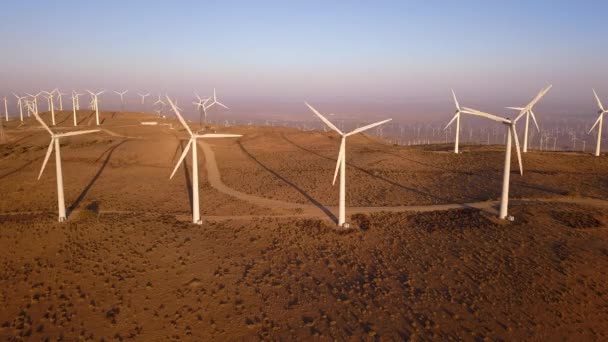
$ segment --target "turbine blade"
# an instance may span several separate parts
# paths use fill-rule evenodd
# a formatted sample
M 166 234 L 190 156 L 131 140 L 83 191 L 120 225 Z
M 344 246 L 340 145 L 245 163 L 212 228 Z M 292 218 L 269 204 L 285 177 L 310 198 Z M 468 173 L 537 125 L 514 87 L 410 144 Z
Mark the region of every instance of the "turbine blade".
M 194 139 L 190 139 L 178 161 L 174 168 L 174 169 L 171 175 L 170 175 L 169 179 L 172 179 L 175 173 L 179 167 L 181 165 L 189 150 L 194 141 Z
M 228 109 L 230 108 L 220 102 L 216 102 L 218 105 L 226 109 Z
M 169 97 L 170 96 L 167 96 L 167 100 L 168 100 L 178 119 L 183 126 L 184 126 L 191 136 L 193 135 L 193 133 L 181 115 L 173 102 Z
M 460 107 L 455 94 L 453 90 L 454 89 L 451 89 L 454 101 L 457 109 L 460 111 Z
M 522 163 L 520 146 L 517 134 L 515 129 L 515 125 L 511 123 L 510 128 L 510 134 L 512 134 L 512 136 L 515 142 L 516 150 L 518 161 L 520 171 L 520 175 L 523 175 L 523 167 Z
M 507 119 L 491 114 L 483 112 L 473 109 L 466 107 L 464 107 L 462 113 L 484 117 L 492 120 L 504 123 L 511 123 L 511 121 Z
M 348 136 L 356 134 L 370 129 L 374 127 L 378 126 L 387 122 L 391 121 L 393 119 L 387 119 L 385 120 L 367 125 L 356 129 L 351 132 L 346 134 L 345 136 Z
M 446 130 L 456 119 L 460 113 L 459 111 L 458 114 L 457 112 L 445 127 L 444 130 Z
M 340 148 L 335 171 L 334 176 L 332 183 L 332 185 L 335 185 L 335 183 L 341 163 L 343 157 L 344 158 L 342 151 L 343 151 L 342 147 L 345 143 L 345 139 L 344 136 L 341 140 Z
M 534 114 L 531 110 L 530 113 L 530 114 L 536 127 L 538 132 L 540 132 L 540 129 Z
M 306 101 L 305 103 L 309 108 L 315 114 L 329 127 L 340 134 L 340 135 L 344 135 L 340 130 L 327 119 L 322 115 L 314 108 L 309 104 Z
M 601 102 L 599 97 L 594 89 L 592 89 L 595 97 L 597 101 L 598 105 L 602 112 L 605 112 L 605 110 Z
M 525 109 L 526 108 L 518 107 L 506 107 L 504 108 L 515 110 L 521 111 Z
M 97 129 L 95 130 L 76 131 L 64 133 L 54 135 L 57 137 L 64 137 L 80 135 L 88 134 L 93 133 L 101 131 Z
M 54 138 L 51 138 L 51 141 L 48 148 L 40 171 L 38 176 L 38 180 L 40 179 L 42 175 L 46 165 L 52 152 L 54 148 Z
M 600 121 L 601 117 L 602 117 L 603 113 L 599 115 L 596 121 L 589 131 L 588 134 L 592 133 L 591 132 L 596 126 Z
M 34 110 L 33 114 L 34 114 L 36 119 L 51 135 L 52 137 L 54 134 L 46 124 Z

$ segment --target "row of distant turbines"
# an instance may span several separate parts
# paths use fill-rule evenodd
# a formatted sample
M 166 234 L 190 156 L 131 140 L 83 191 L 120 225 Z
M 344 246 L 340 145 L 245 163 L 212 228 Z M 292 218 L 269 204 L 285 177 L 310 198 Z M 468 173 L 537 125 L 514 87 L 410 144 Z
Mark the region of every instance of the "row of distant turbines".
M 55 113 L 56 109 L 63 111 L 64 108 L 63 97 L 68 94 L 60 92 L 57 88 L 51 91 L 41 91 L 36 94 L 27 93 L 23 96 L 13 93 L 16 98 L 20 121 L 24 121 L 24 113 L 29 117 L 34 113 L 39 114 L 39 106 L 38 99 L 43 96 L 47 101 L 47 108 L 51 115 L 52 126 L 56 126 Z M 217 100 L 217 95 L 214 87 L 212 96 L 202 97 L 195 93 L 198 102 L 193 102 L 200 115 L 200 122 L 207 122 L 207 113 L 209 109 L 216 105 L 224 108 L 229 109 L 226 105 Z M 96 92 L 86 90 L 90 95 L 89 109 L 95 111 L 96 126 L 100 124 L 99 115 L 99 97 L 107 91 L 104 90 Z M 80 96 L 85 95 L 72 90 L 72 100 L 73 120 L 74 126 L 78 126 L 77 113 L 80 109 Z M 160 115 L 167 103 L 163 101 L 160 93 L 157 100 L 151 105 L 157 108 L 155 111 Z M 121 109 L 124 110 L 125 103 L 125 96 L 130 90 L 112 91 L 120 97 Z M 4 102 L 5 120 L 9 122 L 8 105 L 8 100 L 6 96 L 3 99 Z M 146 103 L 146 97 L 150 96 L 150 93 L 136 93 L 141 99 L 142 106 Z
M 526 124 L 524 130 L 524 152 L 527 152 L 527 141 L 529 121 L 531 117 L 538 129 L 537 121 L 533 111 L 534 106 L 552 87 L 548 86 L 540 91 L 533 100 L 524 107 L 507 107 L 520 112 L 514 119 L 507 118 L 466 107 L 461 108 L 454 92 L 452 91 L 453 98 L 456 106 L 456 113 L 446 127 L 447 128 L 456 121 L 456 135 L 454 152 L 458 153 L 461 114 L 466 114 L 484 118 L 504 124 L 506 131 L 506 144 L 502 191 L 500 203 L 499 218 L 513 220 L 512 216 L 508 215 L 510 172 L 513 140 L 515 144 L 520 174 L 523 175 L 523 167 L 520 144 L 516 129 L 517 122 L 526 115 Z M 170 180 L 192 148 L 192 192 L 193 196 L 192 207 L 192 222 L 201 225 L 198 185 L 198 172 L 197 139 L 241 137 L 237 134 L 199 134 L 192 131 L 180 113 L 180 109 L 172 99 L 167 96 L 165 97 L 178 119 L 190 136 L 189 141 L 184 148 L 183 152 L 170 176 Z M 333 182 L 334 186 L 339 172 L 340 172 L 338 226 L 347 227 L 345 202 L 346 194 L 346 143 L 347 137 L 360 133 L 389 122 L 391 118 L 357 128 L 350 132 L 345 133 L 309 104 L 305 103 L 308 108 L 326 125 L 341 136 L 341 140 Z M 51 140 L 38 177 L 39 180 L 51 155 L 55 150 L 56 163 L 59 221 L 66 221 L 66 216 L 64 198 L 59 139 L 65 137 L 93 133 L 100 130 L 77 131 L 59 134 L 53 132 L 45 122 L 41 119 L 37 110 L 30 111 L 42 126 L 51 134 Z M 229 108 L 217 100 L 215 90 L 213 96 L 204 99 L 196 94 L 198 101 L 194 103 L 202 109 L 202 113 L 207 109 L 216 104 L 225 108 Z M 599 147 L 603 115 L 606 111 L 594 90 L 596 99 L 600 108 L 599 116 L 592 129 L 599 124 L 597 155 L 599 155 Z M 98 112 L 98 103 L 97 96 L 101 94 L 89 92 L 92 96 L 91 107 Z M 73 97 L 74 109 L 78 105 L 77 97 Z M 51 114 L 54 105 L 50 104 Z M 51 92 L 47 98 L 52 97 Z M 54 125 L 54 117 L 52 119 Z
M 541 132 L 535 115 L 532 108 L 538 103 L 543 96 L 547 94 L 553 85 L 549 85 L 541 90 L 525 107 L 507 107 L 505 108 L 520 111 L 515 121 L 524 116 L 526 117 L 524 129 L 523 153 L 528 153 L 529 122 L 531 117 L 535 125 L 538 132 Z M 455 114 L 445 127 L 444 130 L 451 126 L 455 121 L 456 124 L 454 153 L 459 153 L 460 126 L 461 114 L 478 115 L 468 108 L 461 108 L 453 90 L 452 93 L 456 108 Z M 598 131 L 595 152 L 595 156 L 600 156 L 603 120 L 603 115 L 608 112 L 604 107 L 599 97 L 594 89 L 592 89 L 595 98 L 599 107 L 597 119 L 587 134 L 590 134 L 597 125 Z M 573 143 L 576 143 L 575 138 Z

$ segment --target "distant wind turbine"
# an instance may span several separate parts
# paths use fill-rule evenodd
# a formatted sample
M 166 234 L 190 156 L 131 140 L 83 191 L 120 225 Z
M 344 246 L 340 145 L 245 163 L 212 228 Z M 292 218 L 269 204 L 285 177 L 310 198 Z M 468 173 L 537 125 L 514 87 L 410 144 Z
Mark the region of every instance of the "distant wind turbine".
M 38 176 L 38 180 L 40 179 L 51 154 L 55 149 L 55 160 L 56 168 L 57 188 L 58 202 L 59 222 L 65 221 L 67 217 L 66 216 L 64 196 L 63 180 L 60 151 L 60 138 L 98 132 L 99 130 L 76 131 L 59 134 L 54 133 L 39 116 L 35 111 L 34 113 L 35 117 L 44 128 L 48 131 L 51 136 L 51 141 L 47 150 L 40 172 Z
M 87 91 L 91 95 L 92 99 L 93 109 L 95 110 L 96 116 L 96 124 L 98 127 L 100 123 L 99 118 L 99 111 L 98 100 L 98 96 L 104 93 L 106 91 L 104 90 L 103 90 L 97 93 L 94 93 L 88 90 Z
M 598 126 L 597 142 L 596 145 L 595 156 L 600 156 L 601 148 L 601 141 L 603 122 L 603 115 L 608 112 L 604 107 L 599 97 L 595 91 L 596 90 L 592 89 L 597 102 L 599 108 L 598 113 L 598 117 L 596 121 L 589 131 L 589 135 L 593 129 L 597 126 Z
M 121 104 L 121 110 L 124 110 L 124 103 L 125 105 L 124 99 L 124 95 L 130 90 L 126 90 L 122 92 L 116 91 L 113 92 L 120 96 Z
M 141 98 L 141 103 L 142 105 L 145 104 L 145 98 L 151 94 L 149 93 L 143 94 L 139 93 L 138 94 Z
M 178 119 L 190 135 L 190 139 L 183 151 L 172 173 L 169 178 L 172 179 L 175 173 L 183 161 L 191 147 L 192 149 L 192 207 L 193 223 L 198 224 L 202 224 L 202 220 L 200 218 L 199 197 L 198 178 L 198 169 L 197 146 L 197 139 L 202 138 L 221 138 L 240 137 L 243 135 L 237 134 L 194 134 L 181 115 L 178 109 L 171 99 L 167 95 L 167 99 Z
M 545 88 L 543 88 L 529 104 L 524 107 L 507 107 L 508 109 L 512 109 L 520 111 L 520 115 L 524 114 L 526 117 L 524 132 L 523 153 L 527 153 L 528 147 L 528 141 L 529 119 L 531 115 L 538 132 L 541 132 L 534 114 L 532 110 L 534 105 L 551 89 L 552 85 L 550 85 Z
M 452 88 L 452 93 L 456 108 L 456 111 L 454 116 L 453 117 L 446 126 L 445 125 L 444 132 L 455 120 L 456 122 L 456 131 L 455 142 L 454 153 L 458 154 L 459 152 L 459 143 L 460 123 L 461 109 L 460 107 L 453 89 Z
M 54 106 L 54 99 L 53 101 L 54 90 L 50 92 L 48 92 L 44 91 L 45 94 L 47 94 L 47 98 L 49 110 L 51 113 L 52 121 L 52 125 L 55 126 L 56 124 Z
M 347 137 L 370 129 L 390 121 L 391 119 L 381 121 L 358 128 L 348 133 L 344 133 L 328 120 L 309 104 L 305 102 L 305 103 L 313 113 L 317 115 L 327 126 L 341 135 L 341 142 L 333 182 L 334 186 L 339 169 L 340 173 L 340 182 L 339 205 L 339 212 L 338 225 L 345 228 L 349 227 L 349 223 L 346 223 L 345 214 L 345 197 L 346 175 L 346 139 Z
M 23 121 L 23 100 L 27 98 L 25 97 L 21 97 L 14 93 L 12 94 L 17 98 L 19 110 L 20 116 L 20 121 Z
M 499 217 L 501 219 L 510 219 L 508 212 L 509 191 L 510 179 L 511 156 L 512 152 L 512 139 L 515 140 L 516 150 L 519 165 L 520 175 L 523 175 L 523 169 L 521 155 L 520 146 L 516 130 L 516 122 L 527 112 L 521 112 L 513 121 L 507 118 L 503 118 L 495 115 L 464 107 L 462 112 L 465 113 L 478 116 L 483 117 L 505 124 L 508 131 L 506 135 L 506 147 L 502 189 Z

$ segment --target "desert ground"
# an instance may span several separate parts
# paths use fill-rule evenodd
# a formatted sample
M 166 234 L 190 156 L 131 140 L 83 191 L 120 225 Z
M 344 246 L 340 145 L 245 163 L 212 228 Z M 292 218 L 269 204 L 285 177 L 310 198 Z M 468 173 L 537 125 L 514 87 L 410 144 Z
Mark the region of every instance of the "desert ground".
M 191 161 L 189 157 L 172 181 L 168 179 L 188 136 L 175 119 L 140 113 L 102 112 L 101 132 L 60 140 L 68 221 L 58 223 L 54 157 L 40 180 L 36 180 L 50 137 L 31 117 L 24 124 L 12 120 L 5 127 L 10 142 L 0 146 L 0 337 L 6 340 L 140 340 L 145 341 L 188 340 L 575 340 L 608 340 L 608 158 L 579 153 L 529 152 L 523 156 L 524 176 L 518 175 L 515 157 L 512 164 L 510 213 L 516 218 L 513 222 L 496 220 L 504 156 L 504 146 L 462 146 L 463 154 L 451 154 L 452 145 L 394 146 L 368 135 L 351 136 L 347 145 L 347 215 L 354 228 L 347 230 L 335 226 L 339 187 L 331 185 L 339 144 L 337 135 L 327 132 L 251 126 L 222 127 L 190 125 L 197 131 L 244 134 L 240 139 L 199 140 L 199 176 L 203 225 L 192 225 L 190 200 Z M 71 112 L 58 112 L 57 133 L 73 130 Z M 79 129 L 95 129 L 93 112 L 79 111 Z M 157 126 L 141 126 L 140 121 L 159 121 Z M 41 117 L 50 123 L 48 112 Z

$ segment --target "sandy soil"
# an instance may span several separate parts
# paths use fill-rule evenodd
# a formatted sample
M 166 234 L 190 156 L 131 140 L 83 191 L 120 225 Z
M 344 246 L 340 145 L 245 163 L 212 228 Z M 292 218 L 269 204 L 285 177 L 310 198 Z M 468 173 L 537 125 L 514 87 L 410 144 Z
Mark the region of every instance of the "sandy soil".
M 202 212 L 208 219 L 201 227 L 189 224 L 190 208 L 188 194 L 189 168 L 182 169 L 172 181 L 167 180 L 180 151 L 180 138 L 186 137 L 173 120 L 158 120 L 171 126 L 142 127 L 137 122 L 156 118 L 133 113 L 103 113 L 103 132 L 61 141 L 67 206 L 75 209 L 65 224 L 57 223 L 54 164 L 51 160 L 41 181 L 35 181 L 50 138 L 33 123 L 9 122 L 11 143 L 0 147 L 0 287 L 0 337 L 7 340 L 120 340 L 132 338 L 145 341 L 270 339 L 275 340 L 329 339 L 500 340 L 606 340 L 608 336 L 608 248 L 607 179 L 608 161 L 586 155 L 529 153 L 524 160 L 526 173 L 514 181 L 511 212 L 517 219 L 512 223 L 499 222 L 487 210 L 467 209 L 425 212 L 384 212 L 352 215 L 356 230 L 339 231 L 323 213 L 314 218 L 289 218 L 280 215 L 298 215 L 302 210 L 280 207 L 269 209 L 255 198 L 263 197 L 286 203 L 336 205 L 337 189 L 330 186 L 338 143 L 332 134 L 273 128 L 234 127 L 220 131 L 244 133 L 243 139 L 205 142 L 215 153 L 220 180 L 226 188 L 216 188 L 209 182 L 204 153 L 199 153 Z M 462 155 L 447 154 L 448 146 L 409 148 L 390 146 L 366 136 L 356 136 L 348 142 L 348 201 L 355 205 L 393 206 L 484 201 L 499 197 L 503 153 L 499 147 L 465 147 Z M 72 115 L 65 112 L 59 130 L 68 130 Z M 90 112 L 81 112 L 83 127 L 90 129 Z M 252 197 L 235 197 L 232 190 Z

